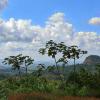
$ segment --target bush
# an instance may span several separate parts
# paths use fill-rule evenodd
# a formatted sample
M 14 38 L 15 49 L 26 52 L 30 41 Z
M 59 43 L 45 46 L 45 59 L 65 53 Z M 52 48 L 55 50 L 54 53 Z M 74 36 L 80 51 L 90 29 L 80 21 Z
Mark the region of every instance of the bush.
M 84 86 L 79 90 L 77 95 L 80 96 L 87 96 L 88 94 L 88 88 L 85 86 Z
M 70 96 L 75 95 L 77 95 L 79 89 L 78 84 L 69 84 L 65 87 L 65 91 L 66 95 Z

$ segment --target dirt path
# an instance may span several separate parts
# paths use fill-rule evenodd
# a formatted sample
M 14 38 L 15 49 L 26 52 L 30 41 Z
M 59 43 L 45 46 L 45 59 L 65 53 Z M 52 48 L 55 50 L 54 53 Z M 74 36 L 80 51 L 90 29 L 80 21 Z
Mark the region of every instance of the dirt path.
M 92 97 L 77 97 L 65 96 L 63 97 L 53 96 L 49 94 L 39 93 L 34 93 L 30 94 L 18 94 L 10 96 L 9 96 L 8 100 L 100 100 L 100 98 Z

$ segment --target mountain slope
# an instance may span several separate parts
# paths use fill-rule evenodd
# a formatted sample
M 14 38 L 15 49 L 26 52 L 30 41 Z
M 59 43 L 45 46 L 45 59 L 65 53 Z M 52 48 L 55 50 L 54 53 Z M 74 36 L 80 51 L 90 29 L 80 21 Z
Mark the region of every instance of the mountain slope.
M 100 56 L 95 55 L 91 55 L 87 57 L 86 56 L 85 62 L 84 60 L 83 64 L 92 65 L 100 64 Z

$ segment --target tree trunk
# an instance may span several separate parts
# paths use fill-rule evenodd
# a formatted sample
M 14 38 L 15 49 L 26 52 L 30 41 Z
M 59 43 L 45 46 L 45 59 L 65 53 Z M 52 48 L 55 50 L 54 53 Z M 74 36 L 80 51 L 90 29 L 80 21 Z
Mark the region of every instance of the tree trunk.
M 75 77 L 76 69 L 75 60 L 76 60 L 74 56 L 74 86 L 76 83 L 76 75 Z M 74 94 L 75 96 L 76 94 L 76 90 L 75 88 L 73 92 Z
M 21 78 L 21 73 L 20 68 L 18 69 L 19 73 L 19 77 Z
M 54 58 L 55 61 L 55 65 L 57 69 L 58 73 L 58 75 L 59 73 L 60 75 L 59 70 L 57 63 L 56 58 Z
M 63 63 L 63 74 L 65 71 L 65 63 Z
M 58 73 L 59 76 L 61 80 L 63 80 L 60 73 L 59 68 L 57 64 L 56 57 L 53 59 L 55 59 L 55 63 Z
M 26 67 L 26 76 L 27 74 L 27 65 Z
M 65 79 L 65 65 L 67 64 L 63 63 L 63 71 L 64 81 Z
M 26 77 L 27 75 L 27 65 L 25 63 L 26 71 Z
M 26 75 L 27 85 L 28 87 L 28 76 L 27 72 L 28 68 L 27 70 L 27 65 L 25 63 L 26 69 Z
M 75 61 L 75 57 L 74 59 L 74 75 L 76 71 Z

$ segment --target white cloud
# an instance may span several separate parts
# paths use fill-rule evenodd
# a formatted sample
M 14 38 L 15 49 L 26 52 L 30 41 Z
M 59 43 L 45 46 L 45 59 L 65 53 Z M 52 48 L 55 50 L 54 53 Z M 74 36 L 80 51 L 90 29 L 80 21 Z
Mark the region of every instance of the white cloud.
M 64 18 L 64 14 L 62 13 L 57 13 L 53 15 L 48 19 L 49 20 L 45 23 L 47 24 L 43 27 L 42 27 L 38 25 L 32 25 L 31 20 L 24 20 L 22 19 L 16 20 L 13 18 L 11 18 L 7 21 L 5 21 L 1 19 L 0 24 L 0 42 L 16 41 L 31 42 L 35 43 L 36 42 L 40 42 L 45 40 L 46 41 L 52 39 L 56 41 L 65 41 L 66 39 L 70 39 L 72 35 L 73 31 L 73 29 L 72 24 L 68 23 Z
M 8 2 L 8 0 L 0 0 L 0 10 L 4 9 L 6 6 Z
M 70 39 L 73 34 L 73 28 L 72 24 L 71 24 L 64 19 L 64 14 L 62 13 L 55 13 L 55 14 L 51 16 L 48 20 L 47 22 L 46 20 L 46 24 L 44 28 L 43 27 L 39 27 L 37 32 L 36 33 L 38 34 L 37 39 L 41 41 L 44 40 L 42 41 L 46 40 L 45 41 L 52 39 L 56 41 L 63 41 L 70 40 Z M 34 39 L 33 40 L 34 42 Z
M 98 25 L 100 25 L 100 17 L 94 17 L 89 20 L 89 24 Z
M 14 41 L 32 41 L 32 38 L 35 37 L 34 28 L 34 27 L 38 27 L 36 26 L 32 26 L 31 21 L 32 20 L 21 20 L 23 19 L 16 20 L 13 18 L 11 18 L 7 21 L 1 20 L 0 23 L 1 21 L 0 26 L 0 40 L 1 42 Z
M 93 52 L 91 53 L 96 52 L 96 54 L 99 54 L 100 52 L 100 35 L 96 35 L 98 34 L 95 32 L 78 32 L 75 37 L 74 39 L 73 37 L 73 44 L 75 44 L 86 50 L 88 50 L 90 54 L 91 52 Z
M 100 54 L 100 35 L 99 35 L 95 32 L 79 32 L 75 33 L 74 30 L 73 25 L 67 21 L 66 21 L 63 13 L 56 13 L 49 17 L 49 18 L 46 22 L 43 28 L 39 25 L 33 25 L 31 21 L 32 20 L 26 20 L 20 19 L 16 20 L 13 18 L 11 18 L 7 21 L 6 21 L 2 19 L 0 21 L 0 53 L 1 51 L 0 56 L 8 55 L 12 55 L 18 53 L 22 53 L 26 54 L 33 55 L 35 56 L 38 51 L 39 48 L 43 46 L 46 41 L 52 39 L 55 41 L 59 42 L 63 41 L 64 42 L 68 45 L 72 45 L 75 44 L 88 51 L 89 53 Z

